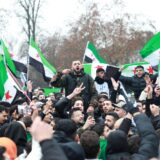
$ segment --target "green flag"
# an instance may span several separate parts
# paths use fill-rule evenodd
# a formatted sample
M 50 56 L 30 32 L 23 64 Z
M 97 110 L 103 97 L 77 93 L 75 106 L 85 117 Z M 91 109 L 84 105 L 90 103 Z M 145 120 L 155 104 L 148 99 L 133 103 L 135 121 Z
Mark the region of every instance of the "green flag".
M 1 47 L 0 51 L 3 53 L 0 53 L 0 54 L 4 55 L 4 58 L 5 62 L 12 73 L 16 76 L 17 73 L 15 65 L 12 59 L 8 50 L 8 49 L 3 41 L 4 40 L 0 40 L 0 49 Z
M 142 57 L 143 59 L 144 57 L 144 60 L 148 62 L 153 66 L 155 66 L 159 64 L 160 50 L 160 32 L 159 32 L 151 38 L 140 51 L 140 53 Z
M 54 75 L 56 74 L 56 70 L 55 67 L 52 66 L 47 60 L 44 56 L 37 44 L 35 43 L 33 39 L 31 39 L 29 49 L 29 61 L 30 65 L 31 65 L 35 68 L 41 73 L 42 73 L 43 76 L 45 81 L 50 81 L 50 80 L 53 76 Z
M 83 59 L 83 64 L 84 62 L 87 63 L 107 63 L 100 55 L 97 50 L 93 44 L 94 43 L 88 42 L 87 43 L 86 48 Z
M 122 72 L 123 77 L 124 76 L 131 77 L 135 74 L 135 68 L 138 66 L 143 66 L 145 71 L 146 72 L 150 74 L 154 74 L 155 72 L 152 67 L 151 64 L 150 64 L 147 62 L 134 62 L 136 63 L 128 64 L 124 64 L 123 67 L 124 68 Z
M 16 85 L 14 81 L 10 76 L 6 68 L 2 55 L 0 55 L 0 100 L 2 101 L 6 101 L 10 103 L 14 100 L 15 97 L 17 92 Z

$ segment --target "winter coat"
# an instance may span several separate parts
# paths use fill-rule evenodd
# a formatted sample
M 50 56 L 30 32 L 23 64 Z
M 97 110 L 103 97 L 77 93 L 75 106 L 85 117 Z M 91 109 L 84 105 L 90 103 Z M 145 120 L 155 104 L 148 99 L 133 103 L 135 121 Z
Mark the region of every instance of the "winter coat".
M 85 155 L 84 152 L 84 151 L 81 145 L 79 144 L 78 144 L 70 138 L 66 136 L 66 134 L 62 131 L 55 131 L 54 136 L 54 140 L 59 144 L 61 148 L 64 152 L 69 160 L 75 159 L 76 160 L 84 160 Z
M 87 74 L 86 74 L 82 71 L 80 75 L 76 75 L 74 72 L 70 72 L 69 74 L 65 75 L 61 75 L 57 77 L 56 81 L 52 81 L 51 84 L 52 86 L 59 87 L 64 87 L 65 89 L 65 96 L 66 96 L 72 93 L 75 88 L 79 86 L 83 83 L 83 85 L 85 88 L 80 95 L 83 98 L 84 102 L 85 109 L 87 108 L 89 104 L 91 99 L 95 98 L 97 96 L 97 92 L 95 87 L 94 82 L 91 76 Z
M 145 82 L 144 78 L 147 73 L 145 73 L 140 77 L 139 77 L 136 75 L 135 75 L 131 77 L 120 76 L 119 80 L 123 83 L 128 85 L 131 86 L 132 89 L 134 93 L 135 98 L 138 99 L 141 93 L 146 86 L 146 82 Z M 158 75 L 153 75 L 155 76 L 150 76 L 153 81 L 155 81 L 155 80 L 157 76 Z

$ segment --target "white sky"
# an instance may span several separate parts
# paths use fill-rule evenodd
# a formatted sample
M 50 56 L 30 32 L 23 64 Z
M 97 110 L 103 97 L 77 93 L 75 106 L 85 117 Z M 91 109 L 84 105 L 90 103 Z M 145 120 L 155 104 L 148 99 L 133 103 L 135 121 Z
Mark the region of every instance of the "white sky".
M 43 17 L 41 27 L 49 33 L 53 33 L 56 29 L 57 30 L 63 31 L 66 26 L 66 24 L 74 19 L 76 19 L 77 15 L 81 15 L 80 14 L 84 8 L 78 8 L 77 1 L 78 0 L 45 0 L 47 1 L 44 6 L 43 11 Z M 159 12 L 160 0 L 124 0 L 125 8 L 127 12 L 135 14 L 144 15 L 144 17 L 149 19 L 155 22 L 155 25 L 158 32 L 160 27 Z M 15 38 L 16 37 L 18 32 L 21 31 L 20 25 L 19 21 L 15 18 L 14 13 L 15 7 L 13 8 L 15 1 L 16 0 L 0 0 L 0 8 L 2 8 L 9 9 L 12 16 L 13 17 L 9 20 L 9 24 L 6 29 L 7 33 L 11 35 L 10 36 Z M 101 4 L 101 6 L 109 1 L 113 1 L 111 0 L 94 0 Z

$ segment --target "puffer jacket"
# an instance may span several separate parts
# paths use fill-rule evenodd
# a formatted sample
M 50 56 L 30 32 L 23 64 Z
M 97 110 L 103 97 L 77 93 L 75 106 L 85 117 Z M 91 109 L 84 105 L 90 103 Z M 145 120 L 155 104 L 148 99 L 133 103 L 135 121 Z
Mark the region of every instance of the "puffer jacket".
M 141 93 L 146 86 L 146 83 L 144 79 L 145 75 L 149 73 L 145 73 L 141 76 L 143 77 L 137 77 L 139 76 L 135 75 L 131 77 L 126 77 L 121 75 L 119 79 L 121 82 L 130 86 L 131 86 L 131 88 L 133 91 L 136 99 L 138 99 Z M 158 75 L 152 75 L 154 76 L 150 76 L 153 81 L 155 81 L 155 80 L 157 76 Z

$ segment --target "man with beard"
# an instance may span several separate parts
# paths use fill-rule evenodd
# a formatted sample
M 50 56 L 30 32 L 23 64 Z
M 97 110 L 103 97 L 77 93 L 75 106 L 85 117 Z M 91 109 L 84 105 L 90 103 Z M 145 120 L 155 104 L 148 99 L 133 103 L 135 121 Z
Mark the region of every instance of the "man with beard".
M 97 96 L 97 92 L 95 88 L 94 82 L 90 75 L 84 73 L 83 69 L 82 64 L 79 60 L 76 60 L 72 62 L 72 66 L 70 70 L 63 70 L 62 73 L 59 73 L 53 77 L 50 84 L 55 87 L 64 87 L 65 89 L 65 96 L 66 96 L 72 93 L 74 89 L 82 84 L 84 85 L 82 86 L 86 88 L 81 92 L 79 96 L 81 96 L 84 102 L 85 112 L 91 100 Z

